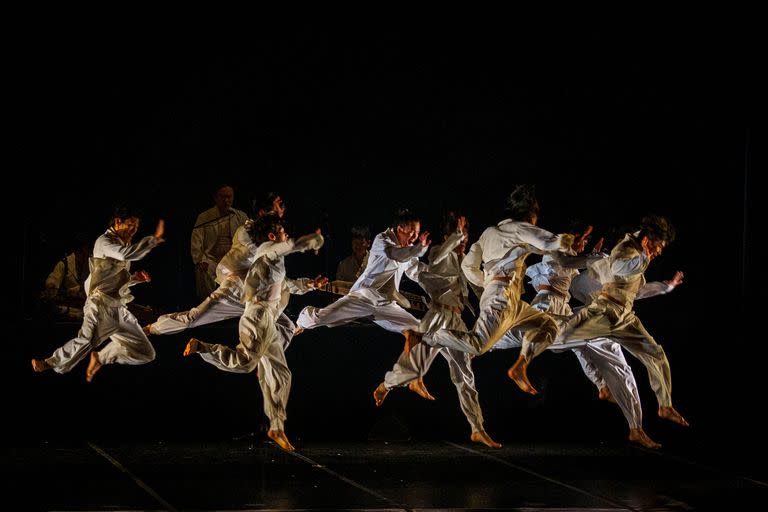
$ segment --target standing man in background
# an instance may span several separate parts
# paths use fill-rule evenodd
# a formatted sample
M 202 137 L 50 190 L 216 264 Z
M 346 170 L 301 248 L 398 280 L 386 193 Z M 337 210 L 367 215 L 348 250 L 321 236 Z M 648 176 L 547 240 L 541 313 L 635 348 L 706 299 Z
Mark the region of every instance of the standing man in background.
M 195 265 L 196 291 L 198 297 L 202 300 L 217 288 L 216 280 L 216 268 L 218 263 L 231 247 L 234 233 L 249 218 L 245 212 L 232 208 L 234 197 L 233 187 L 223 182 L 216 188 L 213 194 L 215 206 L 201 213 L 197 218 L 191 237 L 191 255 Z

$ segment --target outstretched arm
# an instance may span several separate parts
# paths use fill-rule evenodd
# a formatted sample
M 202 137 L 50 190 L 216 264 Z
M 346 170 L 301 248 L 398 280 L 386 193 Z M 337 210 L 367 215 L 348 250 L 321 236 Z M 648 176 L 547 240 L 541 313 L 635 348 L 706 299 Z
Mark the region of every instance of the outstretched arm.
M 684 275 L 682 271 L 677 271 L 674 275 L 672 279 L 660 282 L 649 282 L 639 289 L 635 299 L 643 299 L 668 293 L 674 290 L 678 286 L 683 283 L 683 279 Z
M 142 238 L 139 242 L 129 245 L 125 245 L 106 238 L 101 238 L 99 250 L 106 256 L 121 261 L 135 261 L 141 259 L 160 243 L 164 242 L 163 236 L 164 232 L 164 222 L 161 218 L 158 222 L 154 235 Z

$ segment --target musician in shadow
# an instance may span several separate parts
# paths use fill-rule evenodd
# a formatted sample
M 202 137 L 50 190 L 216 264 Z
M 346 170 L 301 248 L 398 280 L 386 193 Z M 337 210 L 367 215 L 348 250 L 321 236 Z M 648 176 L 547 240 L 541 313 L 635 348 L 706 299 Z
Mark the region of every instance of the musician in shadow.
M 44 291 L 40 295 L 41 311 L 63 320 L 75 320 L 83 318 L 83 307 L 86 297 L 84 284 L 89 274 L 88 260 L 91 255 L 92 242 L 82 233 L 77 233 L 64 258 L 57 262 L 50 274 L 46 278 Z
M 366 267 L 368 259 L 368 250 L 370 246 L 370 230 L 364 226 L 354 226 L 351 230 L 351 245 L 352 253 L 338 264 L 336 274 L 336 280 L 353 283 L 359 276 Z
M 203 212 L 198 216 L 191 234 L 191 255 L 195 266 L 196 286 L 196 293 L 200 299 L 204 299 L 217 288 L 216 277 L 216 268 L 218 263 L 231 247 L 233 236 L 238 227 L 244 224 L 249 217 L 246 213 L 232 207 L 234 199 L 234 190 L 231 185 L 223 183 L 216 187 L 212 196 L 215 203 L 213 207 Z

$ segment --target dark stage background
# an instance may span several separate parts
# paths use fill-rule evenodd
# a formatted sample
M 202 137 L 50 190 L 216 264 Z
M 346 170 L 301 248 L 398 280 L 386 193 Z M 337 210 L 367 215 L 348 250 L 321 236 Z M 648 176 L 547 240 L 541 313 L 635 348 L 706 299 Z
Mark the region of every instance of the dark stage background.
M 553 37 L 516 34 L 486 35 L 479 29 L 470 34 L 391 32 L 337 36 L 314 34 L 251 41 L 234 49 L 194 48 L 182 45 L 143 48 L 72 43 L 40 45 L 20 66 L 23 201 L 12 221 L 15 264 L 5 420 L 18 435 L 35 439 L 232 437 L 264 428 L 256 376 L 223 374 L 197 360 L 181 359 L 186 335 L 153 339 L 159 358 L 145 367 L 107 367 L 90 386 L 84 383 L 84 364 L 68 375 L 33 375 L 28 359 L 44 356 L 75 334 L 77 324 L 54 325 L 32 319 L 33 298 L 74 232 L 84 232 L 93 240 L 104 230 L 112 202 L 123 197 L 144 208 L 142 234 L 149 234 L 158 218 L 166 219 L 167 242 L 135 266 L 152 274 L 152 283 L 134 288 L 137 302 L 170 311 L 194 304 L 189 234 L 196 215 L 211 206 L 211 189 L 223 180 L 235 185 L 235 207 L 246 210 L 252 195 L 275 189 L 287 200 L 290 233 L 299 235 L 321 226 L 328 241 L 319 256 L 297 255 L 286 260 L 291 277 L 330 273 L 348 252 L 350 225 L 368 225 L 374 234 L 386 228 L 396 206 L 409 206 L 422 214 L 426 230 L 438 231 L 437 219 L 444 208 L 462 208 L 469 216 L 474 240 L 485 227 L 501 220 L 503 200 L 515 183 L 536 183 L 541 205 L 540 226 L 558 232 L 575 216 L 594 224 L 599 235 L 653 212 L 667 215 L 678 229 L 678 240 L 649 268 L 648 279 L 669 279 L 676 269 L 685 271 L 685 284 L 672 294 L 637 304 L 637 312 L 665 348 L 673 369 L 676 406 L 694 425 L 687 431 L 659 420 L 644 369 L 633 360 L 645 407 L 647 431 L 668 448 L 703 457 L 730 457 L 737 446 L 759 460 L 766 348 L 759 330 L 756 214 L 757 196 L 748 164 L 754 142 L 747 113 L 753 106 L 748 67 L 740 57 L 743 42 L 689 34 L 639 34 L 577 31 Z M 370 395 L 401 349 L 402 339 L 371 326 L 310 331 L 295 339 L 287 355 L 294 374 L 287 430 L 297 440 L 392 437 L 464 439 L 469 434 L 441 360 L 426 379 L 438 401 L 430 404 L 406 392 L 392 393 L 382 409 L 375 409 Z M 525 397 L 504 375 L 517 352 L 495 352 L 474 361 L 488 431 L 500 440 L 623 440 L 626 428 L 618 410 L 598 401 L 571 354 L 544 355 L 529 370 L 542 396 Z M 196 331 L 202 339 L 236 342 L 236 322 Z M 295 299 L 289 310 L 293 318 L 303 304 L 328 302 L 319 295 Z

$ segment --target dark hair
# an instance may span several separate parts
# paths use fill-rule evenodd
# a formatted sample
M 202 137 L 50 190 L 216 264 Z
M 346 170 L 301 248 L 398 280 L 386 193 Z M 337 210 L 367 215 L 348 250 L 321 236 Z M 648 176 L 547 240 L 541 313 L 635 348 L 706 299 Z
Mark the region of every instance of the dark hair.
M 353 226 L 351 229 L 351 239 L 353 240 L 357 239 L 370 240 L 370 229 L 366 226 Z
M 258 218 L 252 222 L 249 222 L 246 228 L 247 232 L 255 244 L 260 244 L 269 240 L 268 234 L 272 233 L 276 234 L 280 226 L 284 226 L 283 221 L 279 216 L 273 213 L 269 213 Z
M 458 222 L 459 218 L 464 216 L 463 213 L 456 211 L 449 211 L 443 214 L 441 223 L 442 233 L 445 235 L 450 235 L 455 232 L 458 226 Z M 468 229 L 469 226 L 469 222 L 465 219 L 465 225 Z
M 519 221 L 529 221 L 534 215 L 538 216 L 539 209 L 539 205 L 535 195 L 535 186 L 524 184 L 516 186 L 507 198 L 506 203 L 506 210 L 507 214 L 512 220 Z
M 114 223 L 114 219 L 119 218 L 123 220 L 128 219 L 133 217 L 140 218 L 141 212 L 137 209 L 131 205 L 120 203 L 113 206 L 113 211 L 112 216 L 109 221 L 110 228 Z
M 640 227 L 640 237 L 647 236 L 650 240 L 663 241 L 669 243 L 674 241 L 676 234 L 675 229 L 673 226 L 665 217 L 656 215 L 648 215 L 641 220 Z
M 588 227 L 590 224 L 579 218 L 572 218 L 567 224 L 566 228 L 565 233 L 581 235 Z
M 226 182 L 220 182 L 213 190 L 212 195 L 216 195 L 221 189 L 226 188 L 232 188 L 234 191 L 234 187 L 230 184 Z
M 254 217 L 258 217 L 260 211 L 264 210 L 262 211 L 269 213 L 273 211 L 273 204 L 275 199 L 281 195 L 273 191 L 271 191 L 266 193 L 258 195 L 254 197 L 251 203 L 251 207 L 252 211 Z
M 412 222 L 420 222 L 420 218 L 415 213 L 410 210 L 406 208 L 402 208 L 397 210 L 392 226 L 394 228 L 401 226 L 405 226 Z

